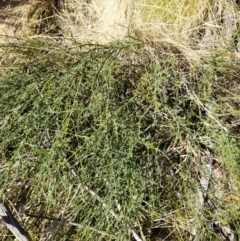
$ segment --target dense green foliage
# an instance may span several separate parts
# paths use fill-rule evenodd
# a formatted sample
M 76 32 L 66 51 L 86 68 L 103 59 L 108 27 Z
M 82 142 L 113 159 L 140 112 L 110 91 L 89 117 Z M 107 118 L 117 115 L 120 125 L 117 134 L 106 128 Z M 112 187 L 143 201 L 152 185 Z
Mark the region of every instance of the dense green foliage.
M 130 39 L 129 41 L 102 46 L 98 45 L 80 46 L 69 49 L 42 47 L 33 51 L 29 48 L 21 49 L 24 59 L 14 70 L 4 72 L 0 78 L 0 129 L 1 177 L 0 181 L 2 198 L 8 197 L 18 209 L 37 215 L 56 217 L 62 212 L 63 217 L 81 224 L 86 228 L 81 229 L 65 226 L 57 235 L 56 240 L 130 240 L 131 227 L 141 236 L 149 240 L 187 240 L 195 228 L 199 240 L 219 240 L 218 234 L 210 224 L 214 219 L 231 225 L 236 232 L 239 225 L 238 203 L 225 202 L 225 197 L 233 192 L 238 196 L 239 190 L 239 168 L 240 149 L 239 145 L 240 85 L 238 77 L 240 70 L 239 61 L 224 59 L 225 53 L 218 53 L 193 67 L 181 55 L 163 50 L 153 53 L 145 47 L 143 43 Z M 198 195 L 199 181 L 205 170 L 207 164 L 221 169 L 223 176 L 221 180 L 212 179 L 206 194 L 209 200 L 201 206 Z M 26 224 L 31 235 L 37 240 L 47 234 L 46 228 L 51 225 L 47 221 L 30 218 Z M 88 229 L 89 226 L 107 232 L 110 236 L 102 235 Z M 221 181 L 222 197 L 217 196 L 217 187 Z M 120 214 L 118 218 L 111 215 L 110 209 Z M 90 194 L 86 187 L 95 192 L 98 196 Z

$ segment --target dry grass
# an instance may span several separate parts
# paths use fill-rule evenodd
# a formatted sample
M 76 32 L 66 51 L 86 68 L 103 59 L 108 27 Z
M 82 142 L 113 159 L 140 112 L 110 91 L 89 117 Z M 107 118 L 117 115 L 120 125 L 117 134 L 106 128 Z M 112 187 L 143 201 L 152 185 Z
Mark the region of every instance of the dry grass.
M 10 4 L 0 5 L 0 29 L 1 33 L 0 38 L 0 43 L 18 43 L 23 41 L 27 39 L 41 34 L 46 36 L 57 32 L 57 27 L 55 21 L 55 14 L 59 7 L 58 0 L 46 0 L 42 1 L 36 0 L 30 1 L 24 0 L 26 1 L 16 1 L 15 4 Z
M 63 4 L 63 10 L 61 14 L 62 19 L 61 26 L 63 30 L 68 30 L 70 34 L 78 39 L 82 42 L 87 41 L 104 41 L 115 40 L 124 37 L 128 34 L 135 35 L 136 31 L 146 34 L 150 31 L 155 33 L 156 38 L 168 36 L 176 40 L 183 39 L 185 40 L 201 29 L 202 30 L 211 26 L 213 33 L 219 27 L 223 28 L 220 24 L 221 20 L 225 20 L 230 15 L 234 15 L 236 10 L 233 1 L 222 0 L 217 2 L 212 2 L 208 0 L 196 1 L 189 1 L 185 0 L 180 2 L 176 0 L 166 1 L 147 0 L 135 1 L 123 1 L 115 0 L 110 2 L 105 0 L 98 1 L 94 0 L 87 4 L 86 1 L 73 1 Z
M 62 11 L 60 15 L 60 25 L 63 32 L 64 36 L 72 37 L 76 40 L 80 42 L 92 42 L 105 43 L 114 40 L 119 39 L 123 39 L 127 35 L 130 28 L 131 23 L 132 19 L 131 18 L 134 13 L 134 6 L 133 1 L 125 0 L 124 1 L 114 0 L 110 2 L 106 0 L 97 1 L 95 0 L 88 3 L 85 1 L 73 1 L 64 3 Z
M 71 46 L 76 43 L 94 43 L 105 44 L 117 40 L 121 40 L 128 36 L 133 36 L 149 43 L 149 47 L 163 46 L 166 50 L 165 45 L 170 50 L 177 51 L 187 57 L 190 61 L 195 60 L 199 60 L 200 55 L 207 54 L 215 48 L 224 46 L 231 41 L 239 20 L 239 15 L 235 1 L 229 1 L 225 0 L 215 1 L 204 0 L 198 1 L 190 1 L 186 0 L 182 1 L 172 0 L 169 1 L 143 0 L 136 1 L 132 0 L 114 0 L 110 2 L 106 0 L 88 0 L 57 1 L 50 0 L 40 1 L 34 0 L 29 3 L 28 1 L 15 7 L 5 7 L 2 11 L 7 16 L 0 26 L 2 34 L 1 33 L 0 42 L 15 42 L 27 37 L 42 39 L 51 38 L 58 41 L 61 39 L 61 44 Z

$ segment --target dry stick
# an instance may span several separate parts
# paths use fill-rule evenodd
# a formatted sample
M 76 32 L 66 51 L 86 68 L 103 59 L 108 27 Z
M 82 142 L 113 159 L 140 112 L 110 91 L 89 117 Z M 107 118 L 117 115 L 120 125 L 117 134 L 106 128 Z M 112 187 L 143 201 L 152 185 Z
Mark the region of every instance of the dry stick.
M 195 209 L 198 214 L 198 217 L 201 218 L 203 217 L 202 209 L 203 209 L 206 203 L 206 199 L 212 176 L 212 165 L 207 163 L 201 172 L 200 177 L 200 184 L 197 191 L 198 193 L 198 202 L 195 203 Z M 199 229 L 198 222 L 195 222 L 195 224 L 190 232 L 193 236 L 193 241 L 198 240 L 199 238 L 197 234 Z
M 97 200 L 102 203 L 103 207 L 107 207 L 106 203 L 104 203 L 102 199 L 92 190 L 89 187 L 85 186 L 84 185 L 84 189 L 88 192 L 95 197 L 96 197 Z M 130 227 L 131 231 L 132 234 L 136 241 L 142 241 L 142 240 L 136 232 Z M 120 217 L 118 216 L 120 215 L 116 214 L 113 210 L 108 211 L 116 218 Z
M 16 238 L 17 240 L 22 241 L 31 241 L 31 239 L 29 235 L 22 227 L 14 217 L 10 210 L 7 206 L 8 205 L 4 204 L 0 203 L 0 217 L 6 225 L 7 227 L 13 234 Z

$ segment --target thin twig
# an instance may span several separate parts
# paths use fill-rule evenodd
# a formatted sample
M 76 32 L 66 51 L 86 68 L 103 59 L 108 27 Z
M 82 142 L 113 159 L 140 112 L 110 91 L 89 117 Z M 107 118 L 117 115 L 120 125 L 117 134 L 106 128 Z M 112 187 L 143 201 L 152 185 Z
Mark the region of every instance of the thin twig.
M 97 199 L 98 201 L 102 203 L 103 207 L 107 207 L 106 203 L 104 203 L 102 199 L 92 190 L 89 187 L 85 186 L 84 185 L 84 189 Z M 130 227 L 132 235 L 136 241 L 142 241 L 142 240 L 139 236 L 134 230 L 135 229 L 131 229 L 133 228 L 129 226 L 131 225 L 127 225 Z M 116 218 L 119 218 L 119 215 L 117 214 L 112 210 L 108 211 Z
M 85 228 L 87 229 L 95 232 L 106 236 L 110 236 L 115 237 L 115 236 L 104 231 L 102 231 L 92 227 L 88 227 L 81 224 L 69 221 L 65 219 L 56 218 L 50 217 L 41 216 L 30 214 L 25 214 L 26 216 L 36 218 L 45 219 L 57 222 L 59 222 L 58 226 L 57 225 L 57 230 L 59 230 L 59 226 L 61 227 L 65 224 L 66 224 L 80 228 Z
M 214 117 L 214 113 L 211 112 L 210 109 L 205 106 L 200 100 L 197 96 L 194 91 L 192 91 L 188 88 L 187 84 L 183 82 L 184 85 L 189 95 L 192 99 L 196 101 L 196 102 L 200 107 L 204 109 L 210 118 L 211 119 L 216 122 L 218 126 L 222 128 L 226 133 L 228 132 L 227 128 L 222 125 L 219 120 L 216 120 L 218 119 Z
M 97 200 L 102 203 L 103 207 L 106 208 L 107 207 L 106 203 L 104 203 L 100 197 L 92 190 L 86 186 L 84 186 L 84 189 L 88 192 L 93 196 L 96 197 Z M 116 218 L 120 217 L 117 215 L 119 214 L 117 214 L 112 210 L 109 211 L 112 215 L 113 216 Z
M 99 230 L 95 229 L 97 228 L 90 227 L 86 227 L 78 223 L 72 222 L 68 221 L 70 222 L 66 222 L 70 225 L 75 226 L 81 228 L 87 228 L 87 229 L 103 235 L 108 236 L 112 236 L 112 235 L 106 232 Z

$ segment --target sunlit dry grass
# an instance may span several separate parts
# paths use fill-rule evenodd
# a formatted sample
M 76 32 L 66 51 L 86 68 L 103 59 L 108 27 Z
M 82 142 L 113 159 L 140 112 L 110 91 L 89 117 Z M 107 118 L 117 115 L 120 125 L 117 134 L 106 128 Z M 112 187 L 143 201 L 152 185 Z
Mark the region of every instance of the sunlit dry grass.
M 164 43 L 174 45 L 182 50 L 187 49 L 186 53 L 189 49 L 211 50 L 225 44 L 230 40 L 236 28 L 236 22 L 239 20 L 237 15 L 237 8 L 235 2 L 226 0 L 216 1 L 203 0 L 201 1 L 179 1 L 175 0 L 165 1 L 148 0 L 134 1 L 123 1 L 115 0 L 110 2 L 105 0 L 97 1 L 74 1 L 64 3 L 61 12 L 59 16 L 61 29 L 64 36 L 72 38 L 80 42 L 91 42 L 104 43 L 129 36 L 135 36 L 141 39 L 156 43 Z M 231 26 L 229 26 L 229 21 L 231 21 Z
M 104 44 L 114 41 L 123 39 L 129 36 L 135 37 L 152 45 L 159 46 L 166 45 L 177 49 L 190 59 L 194 60 L 199 59 L 199 54 L 205 54 L 218 47 L 222 47 L 229 43 L 236 29 L 239 18 L 238 10 L 235 1 L 229 1 L 225 0 L 215 1 L 204 0 L 198 1 L 191 1 L 185 0 L 181 1 L 173 0 L 166 1 L 148 0 L 114 0 L 110 2 L 106 0 L 90 0 L 55 1 L 51 0 L 41 1 L 33 0 L 31 3 L 27 2 L 13 8 L 8 7 L 3 10 L 10 13 L 4 24 L 0 25 L 2 33 L 0 40 L 2 42 L 11 41 L 28 37 L 33 38 L 46 39 L 46 36 L 55 39 L 61 37 L 61 43 L 68 46 L 77 43 L 95 43 Z

